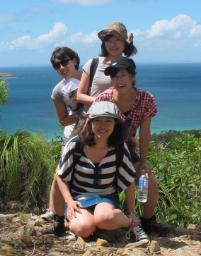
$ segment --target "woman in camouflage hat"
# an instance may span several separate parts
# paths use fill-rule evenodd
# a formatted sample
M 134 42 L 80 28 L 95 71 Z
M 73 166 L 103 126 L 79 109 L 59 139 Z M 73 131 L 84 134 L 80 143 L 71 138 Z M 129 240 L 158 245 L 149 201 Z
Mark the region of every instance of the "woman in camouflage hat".
M 94 74 L 92 81 L 90 81 L 91 71 L 91 65 L 93 65 L 93 59 L 88 60 L 86 64 L 83 67 L 83 71 L 79 85 L 78 90 L 77 96 L 77 100 L 85 105 L 91 105 L 97 95 L 107 89 L 111 86 L 111 81 L 110 77 L 105 76 L 104 71 L 111 63 L 115 61 L 123 55 L 129 57 L 132 55 L 137 53 L 137 50 L 133 43 L 133 34 L 128 35 L 127 30 L 124 24 L 119 22 L 111 23 L 104 29 L 99 32 L 98 35 L 102 42 L 101 49 L 101 53 L 98 59 L 97 67 Z M 87 110 L 87 106 L 84 108 Z

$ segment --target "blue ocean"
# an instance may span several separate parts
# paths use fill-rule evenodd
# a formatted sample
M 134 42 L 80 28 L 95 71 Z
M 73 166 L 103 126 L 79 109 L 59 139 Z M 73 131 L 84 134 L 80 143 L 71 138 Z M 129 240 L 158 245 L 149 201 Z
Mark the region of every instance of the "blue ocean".
M 158 108 L 157 116 L 154 117 L 152 123 L 152 133 L 159 133 L 163 131 L 174 130 L 182 130 L 201 129 L 201 64 L 138 64 L 137 69 L 137 81 L 136 86 L 149 91 L 155 96 Z M 55 71 L 49 66 L 44 66 L 40 67 L 18 67 L 0 68 L 0 72 L 6 72 L 15 74 L 14 78 L 5 78 L 9 88 L 9 99 L 7 103 L 0 107 L 0 129 L 8 133 L 12 133 L 18 129 L 25 129 L 43 134 L 47 138 L 53 138 L 57 136 L 62 135 L 62 131 L 59 126 L 51 99 L 51 92 L 55 84 L 61 79 Z

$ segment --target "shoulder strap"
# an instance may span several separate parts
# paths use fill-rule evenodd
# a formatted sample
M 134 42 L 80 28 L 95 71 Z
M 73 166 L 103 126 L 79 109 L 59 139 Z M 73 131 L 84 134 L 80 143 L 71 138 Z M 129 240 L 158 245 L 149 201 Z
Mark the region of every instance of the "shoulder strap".
M 89 77 L 90 75 L 89 79 L 90 77 L 88 91 L 89 94 L 90 90 L 94 76 L 98 65 L 99 59 L 97 58 L 93 58 L 91 64 L 90 69 L 90 73 Z
M 117 188 L 118 188 L 117 183 L 118 176 L 119 170 L 120 167 L 123 161 L 124 151 L 124 143 L 121 144 L 121 145 L 115 148 L 116 154 L 116 166 L 115 179 L 115 183 Z
M 82 148 L 81 142 L 79 136 L 76 137 L 71 140 L 74 141 L 76 143 L 75 146 L 74 150 L 73 151 L 73 163 L 71 167 L 73 169 L 72 172 L 71 182 L 74 178 L 74 169 L 77 163 L 81 157 L 82 153 L 81 154 Z
M 117 170 L 118 170 L 121 164 L 122 164 L 124 152 L 124 145 L 122 142 L 122 145 L 120 147 L 116 148 L 116 164 Z
M 77 162 L 80 158 L 82 154 L 82 145 L 81 140 L 79 136 L 77 136 L 71 140 L 74 141 L 76 143 L 73 151 L 73 163 L 72 167 L 74 168 Z

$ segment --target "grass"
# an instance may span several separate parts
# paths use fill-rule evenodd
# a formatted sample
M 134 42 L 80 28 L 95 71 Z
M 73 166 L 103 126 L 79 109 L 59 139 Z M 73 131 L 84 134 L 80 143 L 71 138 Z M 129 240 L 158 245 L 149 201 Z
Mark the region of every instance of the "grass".
M 46 202 L 48 187 L 52 179 L 52 173 L 55 168 L 55 162 L 50 150 L 50 146 L 48 142 L 38 135 L 24 131 L 18 131 L 14 134 L 9 136 L 1 133 L 0 140 L 0 200 L 5 204 L 10 201 L 18 201 L 22 203 L 24 207 L 24 209 L 36 207 L 42 207 Z

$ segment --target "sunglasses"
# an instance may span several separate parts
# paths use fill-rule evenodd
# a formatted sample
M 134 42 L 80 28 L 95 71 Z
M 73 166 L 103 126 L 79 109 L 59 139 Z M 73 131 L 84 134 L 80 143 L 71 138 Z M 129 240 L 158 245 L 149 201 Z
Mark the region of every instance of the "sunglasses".
M 58 59 L 54 60 L 53 66 L 55 70 L 58 70 L 62 64 L 62 66 L 63 66 L 67 65 L 70 60 L 68 57 L 64 57 L 66 58 Z

